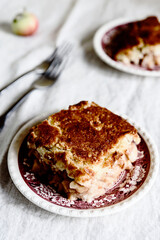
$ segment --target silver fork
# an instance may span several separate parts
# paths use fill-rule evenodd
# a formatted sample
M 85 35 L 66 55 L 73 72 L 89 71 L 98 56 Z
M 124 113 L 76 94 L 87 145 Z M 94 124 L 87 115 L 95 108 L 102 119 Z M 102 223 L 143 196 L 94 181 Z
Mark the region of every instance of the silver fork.
M 49 68 L 50 64 L 52 64 L 52 62 L 55 58 L 56 56 L 57 58 L 57 51 L 59 51 L 59 49 L 60 48 L 56 47 L 53 52 L 49 57 L 39 64 L 37 65 L 33 68 L 24 73 L 16 78 L 11 82 L 6 85 L 2 88 L 0 90 L 0 94 L 5 90 L 7 90 L 7 88 L 12 86 L 14 83 L 19 81 L 20 80 L 26 75 L 33 72 L 37 72 L 36 73 L 41 75 L 42 74 Z M 66 48 L 68 48 L 68 46 L 71 46 L 67 43 L 64 43 L 63 48 L 62 50 Z
M 67 60 L 68 55 L 71 50 L 71 45 L 67 43 L 61 46 L 57 47 L 52 55 L 52 59 L 46 71 L 41 73 L 41 77 L 33 83 L 27 91 L 11 106 L 7 110 L 7 111 L 0 116 L 0 131 L 3 129 L 5 122 L 7 116 L 19 106 L 32 91 L 38 88 L 38 89 L 42 89 L 43 88 L 48 87 L 54 84 L 54 83 L 58 78 L 64 68 L 65 65 Z

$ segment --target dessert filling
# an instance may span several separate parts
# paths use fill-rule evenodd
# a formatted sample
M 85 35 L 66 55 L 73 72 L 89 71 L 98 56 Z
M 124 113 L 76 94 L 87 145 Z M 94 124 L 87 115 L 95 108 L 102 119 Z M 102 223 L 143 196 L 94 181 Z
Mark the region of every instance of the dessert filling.
M 104 50 L 109 56 L 115 60 L 123 63 L 126 65 L 133 65 L 141 67 L 146 69 L 151 70 L 157 69 L 160 65 L 160 24 L 158 18 L 154 16 L 152 16 L 142 20 L 128 23 L 117 27 L 111 30 L 105 34 L 102 41 L 102 45 Z
M 31 129 L 27 139 L 28 155 L 24 162 L 30 169 L 33 172 L 51 186 L 71 200 L 81 199 L 85 201 L 90 202 L 94 199 L 102 195 L 116 184 L 121 174 L 126 170 L 132 171 L 133 165 L 138 156 L 137 146 L 141 140 L 135 128 L 122 118 L 106 109 L 99 106 L 94 103 L 89 104 L 88 102 L 84 101 L 72 106 L 68 110 L 64 110 L 51 116 L 46 120 Z

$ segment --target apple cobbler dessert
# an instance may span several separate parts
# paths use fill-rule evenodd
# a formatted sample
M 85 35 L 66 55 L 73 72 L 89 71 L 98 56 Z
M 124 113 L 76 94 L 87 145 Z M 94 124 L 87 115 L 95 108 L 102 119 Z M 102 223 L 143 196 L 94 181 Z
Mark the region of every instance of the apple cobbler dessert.
M 83 101 L 75 105 L 70 106 L 68 110 L 63 110 L 50 116 L 45 120 L 31 129 L 27 138 L 27 148 L 28 156 L 25 162 L 29 167 L 31 171 L 38 175 L 46 178 L 49 185 L 55 188 L 59 193 L 63 193 L 67 198 L 72 200 L 81 199 L 85 201 L 90 202 L 94 199 L 102 195 L 109 189 L 114 186 L 120 175 L 125 170 L 131 170 L 138 154 L 137 146 L 140 142 L 140 138 L 135 128 L 125 120 L 119 116 L 104 108 L 92 102 Z
M 114 28 L 114 33 L 109 42 L 111 43 L 103 44 L 105 53 L 112 52 L 111 57 L 115 60 L 123 63 L 126 65 L 134 65 L 142 67 L 149 70 L 153 70 L 160 67 L 160 23 L 157 17 L 152 16 L 143 20 L 132 22 L 119 26 L 115 30 Z

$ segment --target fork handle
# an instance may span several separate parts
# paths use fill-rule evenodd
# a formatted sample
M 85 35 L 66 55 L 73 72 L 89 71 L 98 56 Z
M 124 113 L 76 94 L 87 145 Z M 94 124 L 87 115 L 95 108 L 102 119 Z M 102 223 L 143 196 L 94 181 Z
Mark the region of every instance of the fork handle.
M 16 78 L 10 83 L 9 83 L 2 88 L 0 90 L 0 94 L 14 83 L 19 80 L 26 75 L 34 71 L 36 69 L 34 68 L 24 73 Z
M 9 107 L 9 109 L 7 109 L 7 111 L 0 116 L 0 131 L 2 130 L 5 124 L 5 120 L 6 120 L 8 113 L 9 115 L 12 111 L 16 110 L 25 99 L 34 89 L 35 88 L 29 88 L 29 90 L 22 95 L 18 100 Z

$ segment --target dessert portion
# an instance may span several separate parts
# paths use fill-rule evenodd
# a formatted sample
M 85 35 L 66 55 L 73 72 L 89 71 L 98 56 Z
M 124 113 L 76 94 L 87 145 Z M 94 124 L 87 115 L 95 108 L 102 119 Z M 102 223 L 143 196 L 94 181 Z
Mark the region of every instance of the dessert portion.
M 137 158 L 138 152 L 136 145 L 140 143 L 140 138 L 136 129 L 125 120 L 119 116 L 104 108 L 99 106 L 93 102 L 83 101 L 75 105 L 70 106 L 68 110 L 63 110 L 50 116 L 45 120 L 31 129 L 27 139 L 28 156 L 24 163 L 28 165 L 31 171 L 40 176 L 46 179 L 48 184 L 54 187 L 59 192 L 66 195 L 68 199 L 74 200 L 79 199 L 89 202 L 105 193 L 109 189 L 114 186 L 120 175 L 125 170 L 131 170 Z
M 115 60 L 123 63 L 127 65 L 131 65 L 131 64 L 142 67 L 149 70 L 153 70 L 160 66 L 160 23 L 157 17 L 152 16 L 143 20 L 130 23 L 122 25 L 114 29 L 114 33 L 111 38 L 109 44 L 103 44 L 104 49 L 107 53 L 112 51 L 111 57 Z

